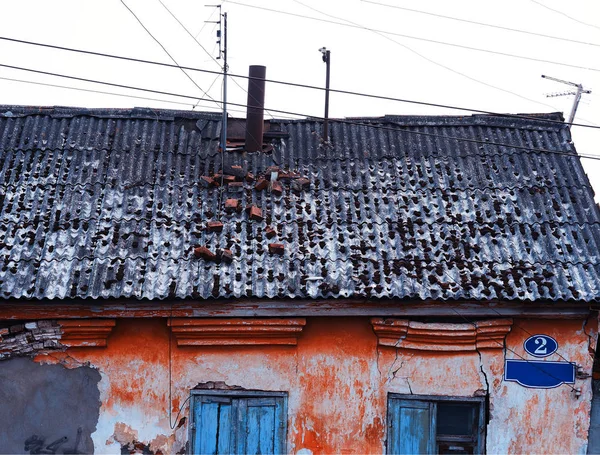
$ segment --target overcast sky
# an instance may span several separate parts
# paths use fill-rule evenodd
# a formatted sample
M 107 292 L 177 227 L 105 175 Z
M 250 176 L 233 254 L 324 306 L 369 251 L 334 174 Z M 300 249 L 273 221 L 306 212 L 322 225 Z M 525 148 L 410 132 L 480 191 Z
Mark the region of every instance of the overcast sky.
M 331 50 L 331 88 L 504 113 L 570 112 L 574 96 L 547 98 L 546 94 L 572 90 L 568 86 L 540 78 L 542 74 L 582 84 L 594 93 L 583 96 L 575 122 L 600 125 L 600 2 L 596 0 L 506 0 L 499 2 L 476 0 L 372 0 L 395 7 L 378 5 L 364 0 L 225 0 L 221 11 L 229 13 L 229 69 L 232 74 L 247 74 L 249 64 L 265 64 L 270 79 L 324 86 L 325 66 L 317 49 L 324 46 Z M 218 20 L 218 9 L 197 1 L 154 0 L 52 1 L 4 1 L 0 22 L 1 36 L 169 63 L 173 61 L 126 7 L 125 3 L 179 64 L 219 72 L 222 60 L 217 60 L 216 24 L 204 22 Z M 196 97 L 222 100 L 221 79 L 217 75 L 190 71 L 187 76 L 180 70 L 0 41 L 0 63 Z M 0 104 L 49 106 L 118 107 L 145 106 L 192 110 L 196 100 L 105 86 L 0 67 Z M 467 112 L 332 93 L 329 114 L 334 117 L 378 116 L 388 114 L 463 115 Z M 323 115 L 323 92 L 274 84 L 266 84 L 266 108 L 319 116 Z M 600 129 L 572 127 L 575 144 L 581 154 L 600 155 Z M 149 100 L 14 82 L 8 78 L 153 98 Z M 246 104 L 245 79 L 230 80 L 229 101 Z M 600 196 L 600 161 L 583 160 L 595 188 Z M 207 99 L 199 102 L 195 109 L 217 111 L 220 105 Z M 169 9 L 206 50 L 202 49 L 166 9 Z M 466 22 L 477 22 L 529 32 L 523 33 Z M 244 117 L 244 109 L 232 106 L 231 116 Z M 519 58 L 479 51 L 473 48 L 526 57 Z

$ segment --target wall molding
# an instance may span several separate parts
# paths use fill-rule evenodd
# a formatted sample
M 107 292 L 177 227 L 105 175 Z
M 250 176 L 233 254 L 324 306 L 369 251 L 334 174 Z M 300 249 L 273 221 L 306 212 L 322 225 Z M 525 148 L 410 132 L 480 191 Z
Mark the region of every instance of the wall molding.
M 175 338 L 178 346 L 210 346 L 239 345 L 295 345 L 306 323 L 305 318 L 282 318 L 272 319 L 238 318 L 217 319 L 211 318 L 171 318 L 168 323 Z
M 57 321 L 60 326 L 62 331 L 62 335 L 60 339 L 60 343 L 66 346 L 73 347 L 106 347 L 108 338 L 116 324 L 115 319 L 63 319 Z
M 513 322 L 511 318 L 482 320 L 471 323 L 425 323 L 404 319 L 382 318 L 372 318 L 371 323 L 378 340 L 378 345 L 407 349 L 427 351 L 443 351 L 447 352 L 474 351 L 482 349 L 503 349 L 506 335 L 510 332 Z

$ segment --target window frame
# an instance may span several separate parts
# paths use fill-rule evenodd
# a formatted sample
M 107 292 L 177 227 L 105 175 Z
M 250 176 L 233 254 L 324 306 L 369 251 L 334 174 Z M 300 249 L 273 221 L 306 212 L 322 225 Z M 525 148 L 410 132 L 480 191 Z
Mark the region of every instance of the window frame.
M 288 453 L 287 437 L 288 425 L 288 416 L 287 412 L 288 398 L 288 392 L 280 391 L 270 391 L 217 389 L 192 389 L 190 392 L 188 438 L 189 444 L 188 453 L 193 455 L 194 451 L 193 444 L 197 425 L 195 413 L 195 406 L 196 400 L 204 396 L 222 397 L 231 399 L 256 398 L 278 398 L 282 400 L 283 428 L 281 431 L 283 436 L 282 447 L 282 453 Z
M 386 442 L 385 440 L 386 453 L 393 453 L 391 445 L 390 434 L 392 426 L 392 408 L 391 403 L 393 399 L 402 400 L 424 402 L 431 404 L 435 404 L 443 402 L 447 402 L 459 404 L 479 404 L 479 410 L 475 412 L 477 423 L 477 430 L 473 433 L 477 438 L 475 446 L 475 453 L 480 454 L 485 454 L 486 428 L 487 428 L 486 415 L 486 397 L 468 397 L 456 396 L 434 395 L 423 395 L 405 394 L 388 392 L 387 403 L 387 409 Z M 432 444 L 437 448 L 438 438 L 437 428 L 431 429 L 434 439 Z M 438 411 L 436 406 L 435 412 Z

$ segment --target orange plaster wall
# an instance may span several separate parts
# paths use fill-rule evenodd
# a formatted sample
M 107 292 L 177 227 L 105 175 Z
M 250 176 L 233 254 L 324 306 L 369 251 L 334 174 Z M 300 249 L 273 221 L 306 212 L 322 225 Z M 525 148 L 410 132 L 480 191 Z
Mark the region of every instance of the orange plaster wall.
M 306 453 L 380 453 L 384 451 L 385 430 L 388 392 L 436 395 L 472 396 L 490 394 L 490 418 L 486 443 L 488 453 L 555 452 L 556 447 L 567 453 L 584 452 L 589 420 L 590 380 L 579 381 L 575 386 L 582 389 L 582 396 L 577 400 L 567 386 L 546 390 L 526 389 L 517 384 L 503 381 L 504 351 L 499 348 L 478 352 L 442 353 L 379 346 L 368 318 L 309 318 L 296 346 L 177 346 L 169 331 L 165 319 L 119 319 L 106 348 L 70 348 L 63 359 L 74 367 L 81 362 L 89 362 L 102 372 L 100 421 L 93 437 L 97 453 L 118 453 L 122 444 L 132 440 L 140 441 L 163 453 L 174 453 L 183 449 L 188 438 L 187 423 L 171 431 L 170 423 L 177 427 L 176 415 L 192 388 L 203 382 L 218 381 L 245 388 L 288 392 L 288 451 Z M 549 334 L 559 341 L 559 352 L 591 372 L 591 357 L 586 350 L 590 339 L 582 329 L 583 321 L 545 321 L 517 320 L 507 339 L 507 347 L 525 357 L 521 344 L 529 335 L 524 332 Z M 584 331 L 595 337 L 596 322 L 590 322 Z M 186 403 L 181 416 L 189 417 L 189 411 Z M 172 405 L 169 410 L 169 382 L 171 386 Z

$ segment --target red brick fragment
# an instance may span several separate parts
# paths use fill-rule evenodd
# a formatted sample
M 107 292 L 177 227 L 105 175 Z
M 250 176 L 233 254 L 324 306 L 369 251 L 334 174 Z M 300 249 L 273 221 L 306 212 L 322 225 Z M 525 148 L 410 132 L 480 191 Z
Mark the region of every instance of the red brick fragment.
M 291 186 L 294 191 L 302 191 L 310 189 L 310 180 L 309 180 L 305 178 L 299 178 L 297 179 L 292 181 Z
M 271 192 L 276 195 L 281 195 L 283 192 L 283 188 L 280 182 L 276 180 L 272 182 L 271 183 Z
M 223 223 L 218 221 L 209 221 L 207 224 L 207 230 L 210 232 L 222 232 L 223 228 Z
M 200 180 L 200 184 L 204 187 L 216 186 L 220 186 L 219 185 L 213 178 L 206 176 L 201 176 Z
M 271 226 L 267 226 L 265 230 L 266 237 L 269 239 L 271 239 L 277 235 L 277 231 L 273 228 Z
M 213 261 L 216 259 L 216 255 L 212 252 L 206 247 L 204 246 L 201 246 L 194 248 L 194 254 L 196 258 L 201 258 L 208 261 Z
M 227 189 L 230 192 L 239 192 L 243 191 L 244 187 L 243 186 L 243 182 L 232 182 L 227 184 Z
M 265 190 L 269 185 L 269 181 L 265 179 L 261 178 L 262 179 L 259 179 L 255 186 L 255 190 L 260 191 Z
M 217 252 L 217 256 L 218 260 L 225 263 L 229 263 L 233 262 L 233 254 L 231 250 L 229 249 L 218 249 Z
M 242 166 L 238 165 L 225 165 L 224 168 L 224 173 L 236 177 L 240 178 L 244 178 L 246 173 L 245 172 Z
M 255 175 L 249 172 L 248 172 L 245 177 L 246 181 L 249 183 L 253 182 L 255 179 Z
M 236 182 L 236 180 L 235 176 L 229 175 L 224 175 L 222 181 L 223 179 L 223 184 L 230 184 Z
M 262 214 L 262 210 L 259 208 L 255 206 L 251 206 L 249 209 L 249 218 L 252 220 L 258 221 L 262 221 L 264 218 Z
M 276 243 L 272 243 L 270 244 L 269 245 L 269 251 L 271 254 L 282 255 L 284 254 L 285 249 L 284 244 Z
M 240 206 L 241 205 L 239 199 L 235 199 L 231 198 L 233 199 L 227 199 L 225 203 L 225 211 L 228 213 L 232 213 L 239 210 Z
M 295 172 L 289 171 L 287 172 L 280 172 L 278 177 L 280 180 L 284 180 L 297 179 L 301 177 L 301 175 Z

